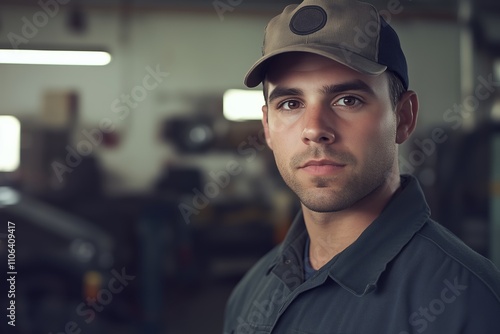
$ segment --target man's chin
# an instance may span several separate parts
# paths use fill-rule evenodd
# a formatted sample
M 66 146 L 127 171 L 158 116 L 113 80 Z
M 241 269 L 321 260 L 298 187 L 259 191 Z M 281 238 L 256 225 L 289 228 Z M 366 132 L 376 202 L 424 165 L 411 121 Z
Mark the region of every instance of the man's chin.
M 354 201 L 348 199 L 331 192 L 321 194 L 322 189 L 315 189 L 312 193 L 307 196 L 301 196 L 300 200 L 303 206 L 310 210 L 314 212 L 322 213 L 335 212 L 339 212 L 349 208 L 354 204 Z

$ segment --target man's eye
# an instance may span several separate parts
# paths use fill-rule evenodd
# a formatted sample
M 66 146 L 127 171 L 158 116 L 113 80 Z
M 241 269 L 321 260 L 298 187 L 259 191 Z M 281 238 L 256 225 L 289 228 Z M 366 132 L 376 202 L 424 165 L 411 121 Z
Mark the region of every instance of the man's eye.
M 285 101 L 279 105 L 279 108 L 285 110 L 292 110 L 300 108 L 302 104 L 298 101 L 294 100 L 289 100 Z
M 334 105 L 339 106 L 345 106 L 350 107 L 357 106 L 357 105 L 362 102 L 357 98 L 353 96 L 345 96 L 336 101 Z

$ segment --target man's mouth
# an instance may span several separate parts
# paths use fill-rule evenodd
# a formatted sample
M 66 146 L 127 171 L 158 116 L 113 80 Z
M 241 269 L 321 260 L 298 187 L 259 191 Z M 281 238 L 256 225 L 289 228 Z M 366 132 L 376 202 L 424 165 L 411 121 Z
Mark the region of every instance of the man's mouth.
M 299 169 L 304 171 L 307 173 L 314 175 L 328 175 L 338 173 L 343 170 L 346 165 L 342 163 L 331 160 L 322 159 L 320 160 L 310 160 L 301 165 Z

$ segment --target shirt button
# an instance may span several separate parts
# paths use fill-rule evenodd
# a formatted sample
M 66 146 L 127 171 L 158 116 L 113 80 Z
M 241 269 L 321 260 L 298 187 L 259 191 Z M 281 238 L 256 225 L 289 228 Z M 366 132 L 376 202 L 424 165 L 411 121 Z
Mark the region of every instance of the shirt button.
M 286 261 L 285 259 L 285 264 L 289 265 L 291 262 L 290 258 L 289 260 L 288 258 Z

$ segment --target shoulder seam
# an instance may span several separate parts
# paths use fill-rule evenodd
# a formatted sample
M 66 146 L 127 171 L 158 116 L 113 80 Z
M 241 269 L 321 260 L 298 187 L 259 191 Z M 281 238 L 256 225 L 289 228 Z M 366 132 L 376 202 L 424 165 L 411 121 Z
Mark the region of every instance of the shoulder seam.
M 464 268 L 465 268 L 474 276 L 478 279 L 486 286 L 488 290 L 492 292 L 498 302 L 500 303 L 500 295 L 481 277 L 469 266 L 461 261 L 455 256 L 451 254 L 437 243 L 430 237 L 424 234 L 420 231 L 415 234 L 419 236 L 420 236 L 433 244 L 438 248 L 445 254 L 454 261 L 458 263 Z M 428 222 L 431 221 L 430 219 Z

